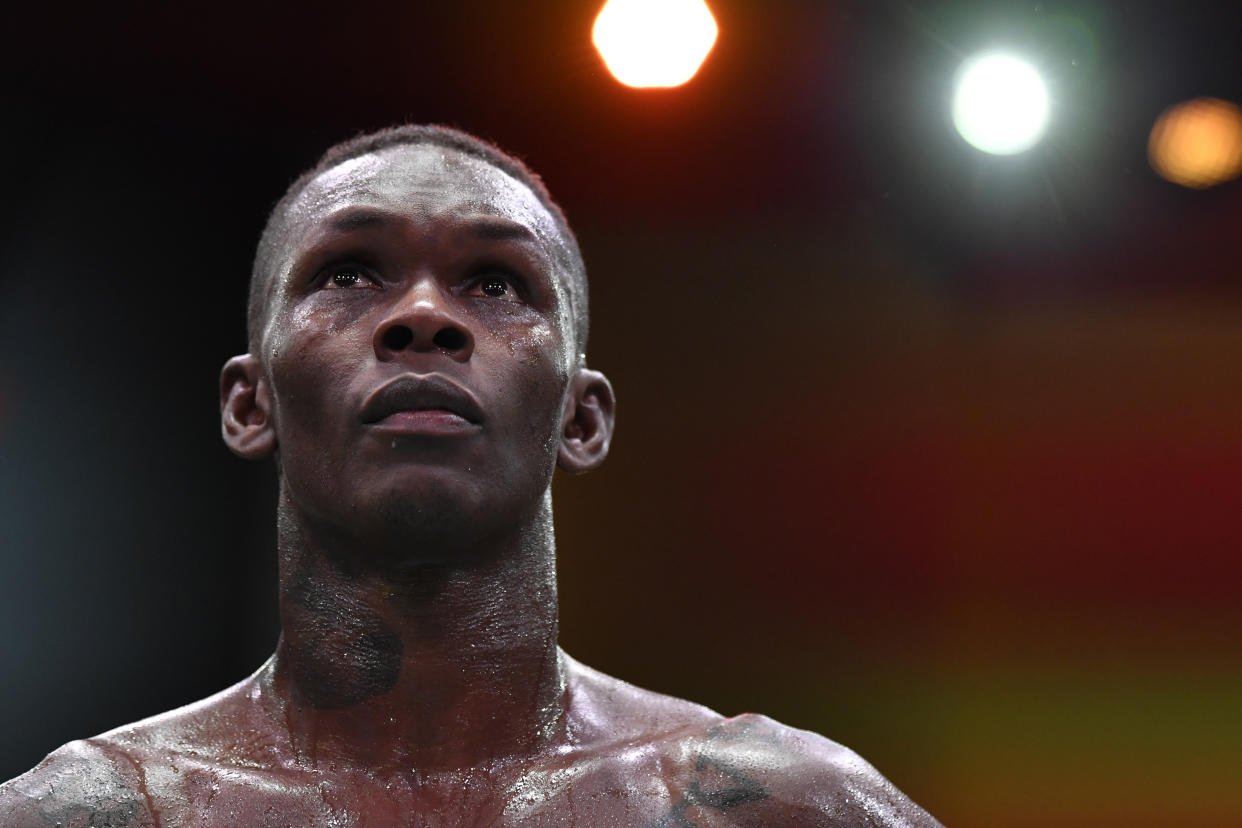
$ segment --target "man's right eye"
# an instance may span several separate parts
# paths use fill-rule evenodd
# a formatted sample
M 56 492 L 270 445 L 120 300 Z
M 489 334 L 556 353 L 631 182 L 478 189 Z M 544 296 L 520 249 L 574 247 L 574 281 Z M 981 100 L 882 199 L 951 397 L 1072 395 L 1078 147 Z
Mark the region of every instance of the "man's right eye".
M 370 281 L 359 268 L 340 268 L 329 274 L 323 286 L 328 289 L 346 289 L 369 286 Z

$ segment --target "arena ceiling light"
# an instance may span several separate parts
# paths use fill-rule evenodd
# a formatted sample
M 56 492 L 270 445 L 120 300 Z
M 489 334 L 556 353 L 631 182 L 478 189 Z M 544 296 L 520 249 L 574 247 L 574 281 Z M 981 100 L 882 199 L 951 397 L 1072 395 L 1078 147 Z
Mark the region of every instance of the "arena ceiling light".
M 1049 115 L 1049 100 L 1046 85 L 1033 66 L 1017 57 L 1001 53 L 985 53 L 973 57 L 964 62 L 958 72 L 952 108 L 952 119 L 957 130 L 968 143 L 985 152 L 1000 155 L 1010 155 L 1020 153 L 1034 146 L 1043 135 Z
M 685 83 L 695 74 L 714 44 L 718 30 L 714 17 L 704 0 L 608 0 L 597 17 L 592 31 L 592 40 L 610 71 L 621 83 L 634 87 L 673 87 Z
M 1242 109 L 1230 102 L 1213 98 L 1200 98 L 1170 107 L 1158 119 L 1151 132 L 1148 147 L 1149 160 L 1154 170 L 1165 179 L 1186 187 L 1204 189 L 1242 176 Z

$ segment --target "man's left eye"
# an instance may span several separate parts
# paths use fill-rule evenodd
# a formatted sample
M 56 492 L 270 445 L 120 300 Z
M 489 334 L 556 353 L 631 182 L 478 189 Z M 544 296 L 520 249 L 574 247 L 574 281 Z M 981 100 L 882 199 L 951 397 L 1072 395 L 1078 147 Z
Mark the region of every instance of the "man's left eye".
M 520 298 L 512 280 L 501 275 L 488 275 L 477 282 L 471 293 L 494 298 L 502 298 L 512 301 L 518 301 Z

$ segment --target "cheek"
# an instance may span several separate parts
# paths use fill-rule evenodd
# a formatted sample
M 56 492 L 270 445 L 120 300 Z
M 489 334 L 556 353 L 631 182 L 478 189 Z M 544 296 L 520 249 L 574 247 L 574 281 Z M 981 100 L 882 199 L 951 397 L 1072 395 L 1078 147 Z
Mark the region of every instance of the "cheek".
M 334 292 L 320 292 L 296 304 L 287 311 L 281 321 L 290 338 L 307 340 L 316 339 L 351 339 L 357 332 L 361 322 L 372 309 L 372 303 L 332 298 Z
M 528 351 L 518 351 L 518 357 L 523 369 L 519 375 L 519 399 L 524 400 L 526 417 L 524 424 L 527 438 L 531 444 L 539 445 L 541 454 L 550 462 L 554 462 L 559 446 L 564 395 L 569 379 L 562 354 L 553 349 L 534 348 Z
M 513 446 L 537 446 L 540 454 L 554 453 L 558 445 L 564 391 L 569 381 L 568 359 L 564 349 L 563 340 L 556 327 L 541 317 L 527 325 L 508 325 L 500 329 L 484 324 L 489 337 L 495 344 L 496 361 L 490 363 L 492 367 L 490 385 L 508 399 L 498 400 L 501 406 L 514 412 L 513 433 L 522 435 Z
M 562 338 L 556 327 L 543 320 L 535 324 L 508 330 L 505 342 L 509 355 L 519 366 L 519 383 L 523 386 L 520 390 L 524 399 L 533 404 L 537 400 L 543 400 L 553 394 L 557 397 L 556 406 L 560 405 L 559 396 L 569 378 L 569 361 Z
M 268 354 L 269 372 L 272 382 L 277 412 L 277 424 L 295 425 L 289 420 L 296 411 L 296 421 L 316 423 L 329 411 L 339 410 L 340 406 L 327 404 L 342 399 L 347 389 L 347 381 L 362 359 L 350 333 L 357 329 L 347 317 L 331 308 L 306 306 L 290 310 L 277 320 L 281 334 L 272 341 Z
M 556 365 L 563 371 L 568 363 L 568 356 L 565 350 L 565 339 L 560 332 L 567 329 L 560 313 L 554 321 L 526 306 L 496 303 L 494 307 L 485 308 L 477 317 L 482 327 L 491 339 L 504 345 L 510 356 L 518 360 L 523 366 Z

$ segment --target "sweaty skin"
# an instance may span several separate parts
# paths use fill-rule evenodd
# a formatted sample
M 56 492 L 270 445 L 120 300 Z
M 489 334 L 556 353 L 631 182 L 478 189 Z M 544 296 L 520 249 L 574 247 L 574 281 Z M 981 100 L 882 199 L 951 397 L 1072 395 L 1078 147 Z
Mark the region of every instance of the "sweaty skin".
M 392 147 L 342 163 L 312 180 L 285 217 L 266 322 L 251 352 L 228 361 L 220 380 L 224 441 L 242 458 L 276 457 L 280 474 L 278 529 L 281 638 L 271 659 L 248 679 L 199 703 L 63 747 L 30 772 L 0 787 L 0 824 L 8 826 L 542 826 L 934 826 L 939 824 L 852 752 L 822 737 L 749 714 L 729 719 L 692 703 L 639 689 L 583 666 L 559 649 L 550 484 L 555 466 L 579 474 L 604 461 L 612 432 L 614 403 L 609 382 L 577 353 L 562 238 L 551 215 L 525 185 L 479 158 L 428 143 Z

